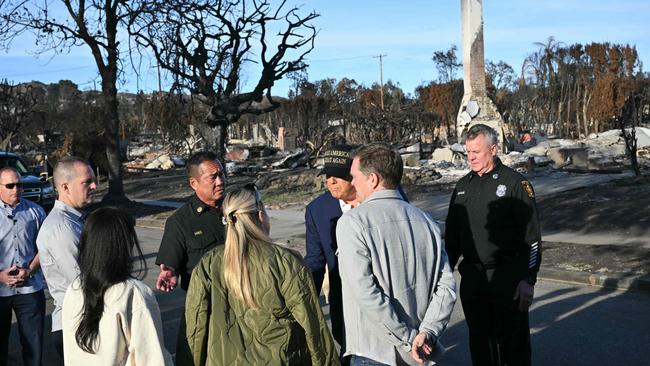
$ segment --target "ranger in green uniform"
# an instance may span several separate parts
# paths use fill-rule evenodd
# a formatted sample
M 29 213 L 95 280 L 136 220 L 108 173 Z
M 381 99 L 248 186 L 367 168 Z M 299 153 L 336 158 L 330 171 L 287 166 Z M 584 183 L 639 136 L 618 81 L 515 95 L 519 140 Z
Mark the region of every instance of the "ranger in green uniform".
M 167 219 L 164 232 L 156 262 L 160 267 L 160 273 L 155 286 L 160 290 L 166 292 L 172 291 L 177 287 L 179 274 L 181 288 L 187 290 L 190 280 L 192 270 L 204 254 L 216 246 L 224 244 L 225 236 L 224 227 L 221 222 L 222 214 L 220 205 L 224 194 L 225 184 L 225 177 L 223 167 L 213 152 L 202 152 L 192 155 L 188 161 L 187 168 L 189 183 L 195 194 L 188 202 Z
M 541 238 L 533 188 L 523 176 L 501 163 L 497 156 L 497 136 L 493 128 L 478 123 L 468 130 L 466 142 L 468 160 L 472 170 L 458 182 L 452 196 L 446 223 L 446 247 L 452 269 L 462 255 L 463 259 L 459 266 L 461 277 L 460 296 L 470 335 L 470 347 L 473 365 L 530 365 L 531 353 L 528 309 L 532 302 L 536 277 L 541 261 Z

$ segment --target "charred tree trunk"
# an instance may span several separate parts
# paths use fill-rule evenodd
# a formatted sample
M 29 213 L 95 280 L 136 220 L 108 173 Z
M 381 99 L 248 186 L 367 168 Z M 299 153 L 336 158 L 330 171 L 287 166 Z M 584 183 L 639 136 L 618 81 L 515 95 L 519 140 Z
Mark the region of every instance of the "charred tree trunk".
M 581 131 L 580 110 L 580 84 L 576 84 L 575 103 L 575 114 L 576 130 Z M 585 136 L 587 135 L 585 132 Z
M 228 123 L 221 123 L 216 126 L 218 132 L 216 138 L 216 143 L 215 145 L 216 149 L 215 154 L 216 152 L 218 158 L 221 162 L 225 163 L 226 147 L 228 139 Z
M 104 136 L 106 147 L 106 154 L 108 165 L 108 175 L 109 185 L 108 192 L 103 199 L 104 202 L 113 202 L 117 203 L 129 201 L 125 195 L 123 187 L 123 177 L 120 153 L 119 126 L 120 122 L 118 112 L 118 105 L 116 83 L 116 79 L 109 76 L 102 81 L 102 92 L 104 103 L 104 125 L 105 127 Z
M 584 127 L 585 135 L 589 135 L 589 124 L 587 116 L 588 114 L 588 110 L 591 98 L 591 96 L 588 92 L 586 86 L 584 92 L 583 97 L 583 101 L 582 110 Z
M 637 105 L 638 101 L 636 97 L 630 96 L 625 107 L 623 115 L 618 121 L 625 144 L 626 152 L 630 159 L 631 168 L 637 178 L 642 175 L 641 174 L 637 158 L 637 150 L 636 127 L 639 121 L 638 109 Z

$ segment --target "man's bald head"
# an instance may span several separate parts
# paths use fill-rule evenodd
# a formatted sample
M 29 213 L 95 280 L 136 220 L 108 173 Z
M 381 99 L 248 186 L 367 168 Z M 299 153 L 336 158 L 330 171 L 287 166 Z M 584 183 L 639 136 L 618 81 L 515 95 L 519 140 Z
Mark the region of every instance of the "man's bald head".
M 97 187 L 94 174 L 90 166 L 86 160 L 76 157 L 65 157 L 59 161 L 54 170 L 54 181 L 58 195 L 58 200 L 73 208 L 80 209 L 86 206 L 92 202 L 92 195 Z
M 66 156 L 61 159 L 57 164 L 54 169 L 53 177 L 55 186 L 59 188 L 61 184 L 69 182 L 76 178 L 77 172 L 78 170 L 74 168 L 78 165 L 89 166 L 89 162 L 84 159 L 79 157 L 70 156 Z

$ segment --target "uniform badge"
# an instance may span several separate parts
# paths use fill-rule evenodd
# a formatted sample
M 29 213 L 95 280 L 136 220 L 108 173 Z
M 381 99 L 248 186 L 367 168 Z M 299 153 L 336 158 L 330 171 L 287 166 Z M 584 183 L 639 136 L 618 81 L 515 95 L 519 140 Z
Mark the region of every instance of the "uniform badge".
M 499 174 L 498 173 L 494 173 L 492 176 L 493 179 L 496 180 L 499 178 Z
M 521 183 L 523 190 L 527 193 L 528 197 L 532 199 L 535 197 L 533 188 L 531 184 L 527 181 L 522 181 Z
M 198 212 L 196 213 L 202 213 L 204 209 L 204 208 L 200 206 L 201 207 L 197 207 L 196 211 Z
M 502 184 L 497 186 L 496 194 L 498 197 L 502 197 L 505 196 L 507 189 L 505 185 Z
M 203 234 L 202 230 L 198 230 L 193 233 L 195 234 L 193 235 L 198 236 Z

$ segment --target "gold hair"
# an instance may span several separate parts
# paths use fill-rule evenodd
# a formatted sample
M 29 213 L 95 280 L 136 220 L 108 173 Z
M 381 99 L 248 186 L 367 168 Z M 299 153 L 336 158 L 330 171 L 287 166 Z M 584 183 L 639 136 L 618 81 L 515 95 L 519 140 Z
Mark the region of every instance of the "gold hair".
M 238 189 L 227 194 L 223 202 L 223 212 L 224 216 L 234 215 L 235 219 L 228 221 L 227 227 L 223 262 L 225 283 L 227 288 L 234 293 L 235 297 L 242 301 L 251 308 L 256 309 L 258 308 L 252 291 L 249 272 L 249 258 L 251 250 L 260 245 L 273 245 L 270 239 L 262 227 L 259 217 L 259 210 L 256 204 L 255 194 L 245 189 Z

